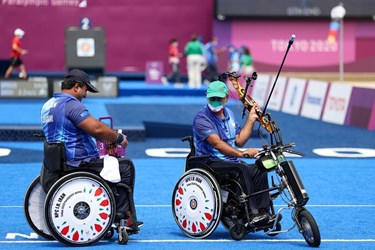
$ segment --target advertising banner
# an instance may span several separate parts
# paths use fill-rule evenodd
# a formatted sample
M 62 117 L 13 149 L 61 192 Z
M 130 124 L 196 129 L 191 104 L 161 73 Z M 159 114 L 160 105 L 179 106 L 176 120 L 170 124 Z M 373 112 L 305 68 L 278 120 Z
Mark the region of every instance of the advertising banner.
M 31 77 L 27 80 L 15 80 L 11 79 L 7 80 L 0 80 L 0 94 L 1 98 L 43 98 L 48 97 L 48 83 L 47 78 L 43 77 Z
M 373 130 L 375 129 L 374 118 L 375 89 L 371 89 L 363 88 L 353 87 L 345 121 L 345 124 L 348 125 L 365 128 L 368 129 Z
M 282 111 L 290 114 L 297 115 L 299 114 L 301 105 L 305 90 L 306 84 L 306 80 L 304 79 L 294 78 L 290 78 L 288 82 L 287 88 L 285 96 L 282 107 Z
M 265 104 L 268 96 L 267 95 L 269 87 L 270 79 L 271 78 L 270 75 L 258 75 L 258 77 L 254 84 L 252 91 L 252 96 L 254 100 L 258 103 L 261 108 L 264 107 Z
M 111 76 L 102 76 L 104 77 L 99 77 L 96 79 L 90 80 L 90 83 L 96 87 L 99 91 L 100 92 L 96 93 L 87 92 L 87 96 L 98 97 L 118 97 L 119 87 L 119 82 L 117 77 Z M 61 92 L 61 83 L 64 79 L 54 79 L 53 82 L 53 93 L 57 92 Z
M 371 130 L 375 130 L 375 99 L 374 97 L 373 103 L 372 110 L 369 121 L 368 125 L 368 129 Z
M 326 103 L 324 109 L 322 119 L 323 121 L 337 124 L 342 125 L 345 123 L 345 119 L 350 99 L 352 91 L 352 86 L 347 84 L 346 85 L 342 84 L 331 84 L 329 90 Z
M 322 117 L 321 116 L 324 104 L 328 86 L 328 83 L 326 82 L 314 80 L 310 80 L 305 94 L 301 112 L 301 116 L 318 120 Z
M 338 43 L 329 43 L 327 39 L 328 24 L 321 21 L 315 21 L 307 24 L 303 22 L 299 22 L 293 23 L 292 29 L 296 37 L 292 46 L 285 67 L 314 67 L 329 66 L 337 63 L 339 56 Z M 257 63 L 273 65 L 279 65 L 282 58 L 286 51 L 291 34 L 291 24 L 281 20 L 276 30 L 274 24 L 268 23 L 261 23 L 252 27 L 252 33 L 247 32 L 249 25 L 247 22 L 233 21 L 232 24 L 231 37 L 234 44 L 244 44 L 251 48 L 252 56 Z M 353 40 L 348 40 L 345 49 L 345 63 L 353 61 L 355 57 L 355 49 Z M 350 35 L 354 31 L 348 24 L 345 30 L 345 35 Z M 256 34 L 256 39 L 253 35 Z
M 280 111 L 282 103 L 284 96 L 285 91 L 287 82 L 287 78 L 285 77 L 279 77 L 274 88 L 271 99 L 270 100 L 268 106 L 269 109 L 277 111 Z M 268 93 L 270 93 L 272 88 L 272 86 L 275 80 L 276 76 L 273 76 L 271 82 L 270 87 Z
M 162 83 L 161 78 L 163 75 L 163 63 L 160 61 L 148 61 L 146 64 L 146 72 L 145 70 L 146 77 L 145 75 L 146 81 L 147 83 L 158 84 Z

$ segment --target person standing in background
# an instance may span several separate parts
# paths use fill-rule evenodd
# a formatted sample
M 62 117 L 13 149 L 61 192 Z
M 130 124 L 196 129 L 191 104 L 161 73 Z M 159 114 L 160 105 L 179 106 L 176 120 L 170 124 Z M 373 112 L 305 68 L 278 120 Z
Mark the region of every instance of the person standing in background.
M 202 60 L 200 68 L 201 68 L 201 72 L 202 72 L 206 69 L 207 65 L 206 57 L 205 53 L 205 49 L 204 47 L 205 45 L 203 41 L 203 36 L 198 34 L 197 39 L 200 43 L 202 52 Z
M 233 71 L 238 72 L 240 71 L 240 53 L 238 49 L 233 45 L 229 45 L 228 47 L 229 57 L 228 67 L 228 71 L 233 72 Z
M 25 33 L 22 29 L 18 28 L 17 28 L 14 33 L 14 37 L 12 41 L 11 63 L 6 72 L 4 77 L 8 79 L 10 75 L 13 71 L 15 67 L 19 67 L 20 71 L 21 71 L 19 77 L 25 79 L 27 78 L 26 68 L 25 67 L 20 55 L 24 55 L 28 53 L 28 51 L 24 49 L 22 49 L 21 43 L 21 39 L 22 39 Z
M 203 62 L 203 55 L 202 46 L 200 42 L 197 38 L 197 34 L 193 34 L 191 39 L 186 45 L 184 51 L 187 58 L 188 84 L 189 88 L 200 88 L 202 83 L 201 68 L 201 66 Z
M 226 51 L 225 47 L 218 49 L 217 46 L 217 38 L 213 37 L 210 42 L 208 42 L 205 46 L 205 51 L 207 66 L 206 70 L 207 74 L 207 81 L 210 82 L 217 80 L 218 80 L 218 75 L 219 75 L 217 67 L 218 54 L 219 55 Z
M 173 82 L 176 84 L 180 84 L 180 57 L 182 56 L 180 52 L 179 53 L 178 43 L 177 39 L 174 38 L 169 41 L 168 50 L 168 63 L 171 65 L 172 69 L 172 73 L 170 74 L 166 77 L 162 77 L 162 80 L 163 84 L 168 84 L 169 82 Z
M 250 53 L 250 51 L 247 47 L 243 47 L 243 51 L 241 56 L 240 59 L 240 70 L 241 74 L 246 75 L 251 75 L 255 70 L 253 63 L 253 58 Z

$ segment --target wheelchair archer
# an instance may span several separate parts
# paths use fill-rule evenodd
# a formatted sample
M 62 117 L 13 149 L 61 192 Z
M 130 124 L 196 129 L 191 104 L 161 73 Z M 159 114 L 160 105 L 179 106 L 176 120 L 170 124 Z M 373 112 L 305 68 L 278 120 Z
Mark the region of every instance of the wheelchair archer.
M 267 104 L 264 111 L 258 114 L 260 125 L 266 129 L 270 136 L 270 144 L 265 146 L 255 155 L 257 168 L 261 171 L 272 174 L 272 186 L 266 189 L 246 194 L 243 187 L 230 173 L 226 174 L 218 173 L 210 167 L 211 161 L 208 155 L 195 156 L 195 147 L 192 137 L 184 137 L 183 141 L 189 140 L 191 150 L 186 160 L 185 171 L 174 188 L 172 198 L 172 210 L 176 224 L 188 236 L 194 238 L 205 238 L 213 233 L 220 221 L 228 231 L 232 239 L 240 240 L 249 233 L 263 231 L 270 236 L 275 236 L 280 233 L 285 233 L 297 227 L 309 246 L 318 247 L 321 241 L 319 228 L 313 216 L 305 207 L 309 199 L 307 192 L 292 161 L 287 161 L 284 152 L 300 155 L 303 154 L 290 150 L 295 144 L 284 144 L 277 124 L 266 111 Z M 270 220 L 260 224 L 253 223 L 247 200 L 261 193 L 268 193 L 270 200 Z M 246 89 L 242 88 L 238 80 L 240 76 L 234 72 L 229 72 L 222 75 L 224 81 L 228 78 L 239 93 L 239 97 L 244 106 L 244 111 L 250 111 L 255 102 L 247 92 L 252 80 L 256 80 L 256 72 L 251 77 L 245 77 L 246 83 Z M 294 223 L 288 230 L 281 230 L 282 213 L 287 210 L 291 210 L 291 217 Z M 287 204 L 276 212 L 272 202 L 279 197 Z
M 58 142 L 48 142 L 44 140 L 44 152 L 43 167 L 40 175 L 35 178 L 27 190 L 24 200 L 24 212 L 28 223 L 37 234 L 49 240 L 55 239 L 69 246 L 85 246 L 94 244 L 103 238 L 108 239 L 112 238 L 116 230 L 119 244 L 127 244 L 129 235 L 139 233 L 138 224 L 133 224 L 130 228 L 126 223 L 125 218 L 116 214 L 116 197 L 120 195 L 117 190 L 122 189 L 128 193 L 129 207 L 133 217 L 132 221 L 137 221 L 132 193 L 133 191 L 129 186 L 123 183 L 110 181 L 101 174 L 89 168 L 78 168 L 74 170 L 67 168 L 64 143 Z M 125 152 L 121 146 L 98 141 L 97 145 L 101 156 L 108 155 L 116 157 L 120 163 L 132 164 L 131 160 L 124 158 Z M 110 119 L 112 128 L 112 117 L 103 117 L 99 119 Z M 115 167 L 109 163 L 108 168 Z M 43 137 L 45 135 L 36 135 Z

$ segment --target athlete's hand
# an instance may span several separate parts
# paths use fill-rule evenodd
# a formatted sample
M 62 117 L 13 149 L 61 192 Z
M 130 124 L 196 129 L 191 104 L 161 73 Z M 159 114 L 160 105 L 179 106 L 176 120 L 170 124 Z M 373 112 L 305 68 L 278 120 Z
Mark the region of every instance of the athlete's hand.
M 248 119 L 249 119 L 253 122 L 254 122 L 259 118 L 258 113 L 261 113 L 261 111 L 259 106 L 256 102 L 251 109 L 249 113 Z
M 128 142 L 127 137 L 128 136 L 124 135 L 124 139 L 121 144 L 122 147 L 125 148 L 128 146 Z
M 242 157 L 247 158 L 251 158 L 255 156 L 258 152 L 258 150 L 254 148 L 247 148 L 246 150 L 242 152 Z

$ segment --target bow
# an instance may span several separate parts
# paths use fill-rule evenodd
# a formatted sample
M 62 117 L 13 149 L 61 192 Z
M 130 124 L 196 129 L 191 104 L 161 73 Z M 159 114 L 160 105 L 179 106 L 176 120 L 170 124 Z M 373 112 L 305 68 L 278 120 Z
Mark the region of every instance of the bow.
M 226 82 L 227 77 L 229 79 L 233 86 L 237 91 L 239 99 L 243 105 L 244 107 L 242 113 L 242 117 L 244 117 L 246 112 L 250 112 L 250 111 L 255 104 L 257 104 L 255 100 L 247 93 L 249 86 L 252 86 L 251 83 L 252 80 L 256 80 L 257 76 L 256 72 L 253 73 L 251 77 L 249 77 L 245 76 L 244 78 L 246 82 L 246 86 L 244 90 L 239 81 L 240 75 L 235 72 L 227 72 L 222 74 L 219 78 L 220 81 Z M 271 125 L 268 118 L 260 111 L 257 110 L 256 112 L 258 116 L 258 119 L 257 119 L 261 126 L 263 126 L 268 132 L 272 134 L 273 132 Z

